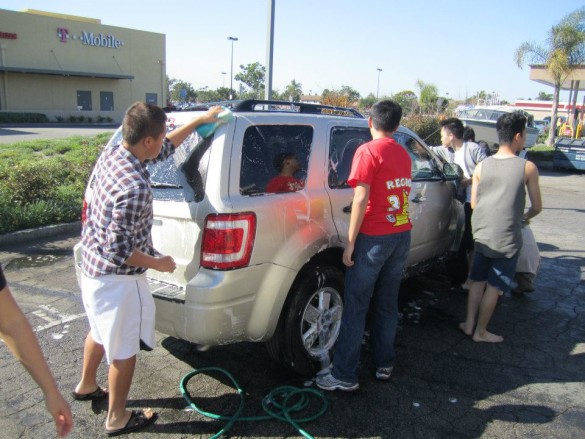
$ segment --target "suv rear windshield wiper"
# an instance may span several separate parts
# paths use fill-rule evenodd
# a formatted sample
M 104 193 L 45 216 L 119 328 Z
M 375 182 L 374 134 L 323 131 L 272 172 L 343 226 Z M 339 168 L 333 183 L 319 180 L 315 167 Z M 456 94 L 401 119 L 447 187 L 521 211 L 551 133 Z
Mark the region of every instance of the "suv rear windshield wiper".
M 177 189 L 181 189 L 182 187 L 181 185 L 175 184 L 166 183 L 156 182 L 151 182 L 151 187 L 154 188 L 161 188 L 165 189 L 168 188 Z

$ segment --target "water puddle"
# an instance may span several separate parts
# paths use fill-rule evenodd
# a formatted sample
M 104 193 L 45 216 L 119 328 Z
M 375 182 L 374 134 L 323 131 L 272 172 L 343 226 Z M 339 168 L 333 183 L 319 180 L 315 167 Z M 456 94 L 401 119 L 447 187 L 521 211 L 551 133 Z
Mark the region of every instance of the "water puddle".
M 65 256 L 45 255 L 33 255 L 14 259 L 9 262 L 5 267 L 6 270 L 15 269 L 32 268 L 43 267 L 51 265 L 62 259 Z

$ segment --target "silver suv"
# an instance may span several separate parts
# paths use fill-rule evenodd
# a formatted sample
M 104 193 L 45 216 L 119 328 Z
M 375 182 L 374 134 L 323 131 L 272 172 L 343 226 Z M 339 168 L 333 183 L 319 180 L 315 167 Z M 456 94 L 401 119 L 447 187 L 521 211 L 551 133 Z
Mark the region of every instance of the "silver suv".
M 371 139 L 366 118 L 353 110 L 318 105 L 261 101 L 243 101 L 231 104 L 235 120 L 218 128 L 214 135 L 204 140 L 194 132 L 175 153 L 175 157 L 150 167 L 154 199 L 153 243 L 161 253 L 171 255 L 178 265 L 174 273 L 148 272 L 156 307 L 156 325 L 160 332 L 204 346 L 218 345 L 244 341 L 267 341 L 269 356 L 301 374 L 311 374 L 330 353 L 338 336 L 343 306 L 343 275 L 342 252 L 347 236 L 353 190 L 346 184 L 356 147 Z M 463 222 L 462 207 L 454 198 L 458 176 L 457 167 L 440 161 L 417 135 L 401 126 L 394 137 L 412 157 L 412 189 L 410 199 L 410 214 L 413 224 L 412 245 L 407 265 L 410 269 L 422 266 L 457 248 Z M 198 114 L 193 112 L 168 113 L 169 130 Z M 294 177 L 281 177 L 279 172 L 287 160 L 293 164 Z M 109 142 L 120 142 L 122 133 L 119 129 Z M 91 200 L 91 181 L 86 196 L 86 202 Z M 80 262 L 78 245 L 75 259 Z

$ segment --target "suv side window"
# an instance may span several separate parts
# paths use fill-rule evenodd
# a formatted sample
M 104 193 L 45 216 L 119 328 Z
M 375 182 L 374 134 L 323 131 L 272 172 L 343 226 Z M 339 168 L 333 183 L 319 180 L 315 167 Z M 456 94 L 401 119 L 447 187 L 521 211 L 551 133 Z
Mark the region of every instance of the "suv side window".
M 393 136 L 394 140 L 401 144 L 410 155 L 412 162 L 412 180 L 433 180 L 442 178 L 441 172 L 431 154 L 423 145 L 414 138 L 403 132 L 396 132 Z
M 256 125 L 248 127 L 243 138 L 240 181 L 240 194 L 245 195 L 251 195 L 271 193 L 295 192 L 304 188 L 313 135 L 313 127 L 304 125 Z
M 362 144 L 372 140 L 371 134 L 368 128 L 346 127 L 334 127 L 331 131 L 331 135 L 329 153 L 329 166 L 328 181 L 329 187 L 333 189 L 348 188 L 347 182 L 351 168 L 353 157 L 358 147 Z

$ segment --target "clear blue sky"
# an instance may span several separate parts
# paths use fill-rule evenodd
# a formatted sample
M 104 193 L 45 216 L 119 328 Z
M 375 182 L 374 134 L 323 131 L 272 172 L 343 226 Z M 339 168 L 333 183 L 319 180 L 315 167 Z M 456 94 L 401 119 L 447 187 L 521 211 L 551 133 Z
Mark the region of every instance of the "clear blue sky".
M 416 83 L 419 79 L 437 86 L 441 95 L 462 99 L 481 90 L 494 91 L 507 100 L 535 98 L 540 91 L 552 93 L 553 89 L 530 80 L 528 67 L 518 69 L 513 60 L 514 51 L 524 41 L 544 42 L 549 28 L 580 5 L 574 0 L 410 0 L 276 0 L 275 19 L 273 88 L 282 90 L 293 79 L 302 84 L 304 93 L 321 93 L 323 89 L 349 85 L 364 95 L 377 92 L 378 68 L 383 69 L 379 78 L 380 97 L 408 89 L 417 92 Z M 3 0 L 0 8 L 22 12 L 26 8 L 101 19 L 102 24 L 136 29 L 166 34 L 168 75 L 191 83 L 195 89 L 205 86 L 212 88 L 229 85 L 231 44 L 226 37 L 233 36 L 239 39 L 234 45 L 234 76 L 239 70 L 239 65 L 257 62 L 266 65 L 268 0 L 142 0 L 138 1 L 120 0 Z M 562 92 L 560 100 L 568 100 L 568 92 Z

